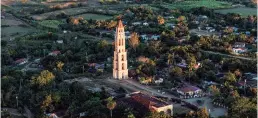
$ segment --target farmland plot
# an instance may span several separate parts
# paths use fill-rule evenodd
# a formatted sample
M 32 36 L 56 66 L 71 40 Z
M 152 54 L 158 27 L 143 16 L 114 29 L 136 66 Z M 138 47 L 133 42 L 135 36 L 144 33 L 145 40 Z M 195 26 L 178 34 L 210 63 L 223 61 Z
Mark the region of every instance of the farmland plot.
M 249 15 L 257 15 L 257 9 L 255 8 L 241 7 L 237 8 L 225 9 L 218 10 L 215 10 L 215 12 L 223 14 L 232 13 L 236 13 L 241 15 L 242 16 L 247 17 Z
M 90 20 L 88 19 L 97 20 L 104 20 L 112 18 L 112 16 L 97 14 L 88 13 L 84 14 L 75 16 L 78 17 L 83 17 L 85 19 Z

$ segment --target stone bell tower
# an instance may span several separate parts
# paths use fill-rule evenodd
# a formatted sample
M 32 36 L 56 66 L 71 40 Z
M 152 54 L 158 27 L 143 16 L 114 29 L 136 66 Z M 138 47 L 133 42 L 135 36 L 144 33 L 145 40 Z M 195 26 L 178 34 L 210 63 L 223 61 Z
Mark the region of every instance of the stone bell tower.
M 113 61 L 113 78 L 118 79 L 124 79 L 128 78 L 127 60 L 127 50 L 125 48 L 125 38 L 124 27 L 121 20 L 119 20 L 116 28 L 115 41 L 114 40 L 115 47 Z

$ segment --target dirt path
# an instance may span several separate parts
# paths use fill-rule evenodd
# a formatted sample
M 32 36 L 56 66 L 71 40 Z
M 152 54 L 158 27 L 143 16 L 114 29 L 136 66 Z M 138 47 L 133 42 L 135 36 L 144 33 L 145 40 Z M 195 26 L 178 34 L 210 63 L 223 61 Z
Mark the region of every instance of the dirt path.
M 244 57 L 237 56 L 226 54 L 225 54 L 218 52 L 209 51 L 199 50 L 202 52 L 210 53 L 211 54 L 220 55 L 228 57 L 241 59 L 244 60 L 254 60 L 252 61 L 256 60 L 256 59 Z

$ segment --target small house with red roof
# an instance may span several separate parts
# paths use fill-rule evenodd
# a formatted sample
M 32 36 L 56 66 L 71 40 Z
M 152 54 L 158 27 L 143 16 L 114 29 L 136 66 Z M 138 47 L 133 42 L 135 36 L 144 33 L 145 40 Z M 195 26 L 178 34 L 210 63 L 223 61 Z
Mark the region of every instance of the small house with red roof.
M 28 59 L 24 58 L 19 58 L 21 59 L 17 59 L 15 62 L 15 64 L 20 65 L 22 65 L 28 62 Z
M 183 87 L 182 87 L 178 89 L 177 88 L 177 93 L 181 94 L 179 95 L 188 96 L 197 97 L 202 94 L 202 90 L 199 88 L 194 86 L 188 85 Z
M 235 54 L 241 54 L 247 52 L 247 49 L 245 48 L 240 48 L 236 47 L 238 48 L 232 48 L 232 50 L 234 53 Z
M 60 54 L 61 54 L 61 52 L 57 50 L 50 52 L 49 55 L 56 56 Z
M 153 96 L 150 96 L 146 94 L 144 94 L 140 92 L 136 92 L 131 94 L 130 93 L 130 97 L 135 101 L 141 104 L 150 110 L 150 111 L 163 112 L 166 114 L 168 114 L 172 116 L 173 114 L 173 105 L 168 103 L 167 102 L 157 98 Z

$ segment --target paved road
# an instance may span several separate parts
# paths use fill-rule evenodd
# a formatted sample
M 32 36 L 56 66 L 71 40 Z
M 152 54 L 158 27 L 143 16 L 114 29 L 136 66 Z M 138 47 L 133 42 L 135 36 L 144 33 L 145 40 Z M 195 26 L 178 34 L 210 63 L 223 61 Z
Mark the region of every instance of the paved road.
M 224 54 L 219 52 L 207 51 L 201 50 L 199 51 L 204 52 L 212 54 L 225 56 L 233 58 L 236 58 L 244 60 L 255 60 L 257 59 L 245 57 L 236 56 L 227 54 Z
M 126 79 L 128 80 L 122 80 L 108 79 L 108 81 L 114 84 L 118 84 L 123 87 L 134 91 L 137 92 L 135 91 L 140 91 L 144 93 L 149 95 L 153 95 L 165 97 L 172 98 L 178 98 L 174 96 L 175 95 L 167 94 L 168 93 L 163 94 L 159 92 L 157 91 L 159 90 L 154 89 L 144 85 L 139 84 L 139 83 L 132 80 Z

